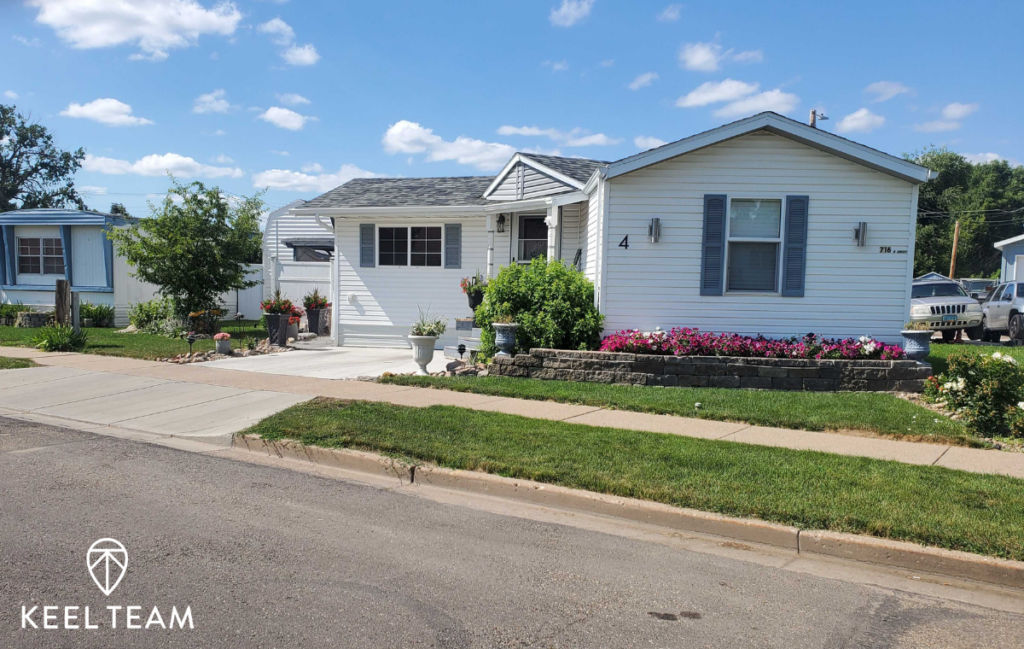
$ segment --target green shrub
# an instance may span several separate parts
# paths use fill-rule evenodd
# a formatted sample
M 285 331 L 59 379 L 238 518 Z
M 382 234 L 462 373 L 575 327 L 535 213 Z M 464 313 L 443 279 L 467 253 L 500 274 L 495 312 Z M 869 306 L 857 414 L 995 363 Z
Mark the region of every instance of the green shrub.
M 55 324 L 42 327 L 32 341 L 33 345 L 44 352 L 65 352 L 78 351 L 84 348 L 87 342 L 87 335 L 84 331 L 76 333 L 72 326 Z
M 10 325 L 16 320 L 18 314 L 22 312 L 32 311 L 31 307 L 24 305 L 21 301 L 14 303 L 10 303 L 0 304 L 0 323 Z
M 87 301 L 80 304 L 80 318 L 83 319 L 89 318 L 93 321 L 93 325 L 97 327 L 111 326 L 113 324 L 115 311 L 113 306 L 104 304 L 93 304 Z
M 130 305 L 128 311 L 129 322 L 139 330 L 144 330 L 150 325 L 158 321 L 165 320 L 174 317 L 175 311 L 173 301 L 169 298 L 158 298 L 145 302 L 135 303 Z
M 1024 438 L 1024 370 L 1013 357 L 996 352 L 990 356 L 958 351 L 947 357 L 948 369 L 942 374 L 926 382 L 926 397 L 962 418 L 969 430 L 976 435 L 987 437 L 1012 435 Z
M 481 352 L 488 358 L 498 351 L 494 344 L 495 336 L 492 323 L 509 318 L 520 325 L 516 333 L 516 352 L 524 352 L 534 347 L 581 350 L 596 349 L 600 345 L 603 317 L 594 305 L 594 286 L 579 270 L 558 260 L 548 262 L 543 258 L 535 258 L 528 266 L 513 264 L 502 268 L 496 277 L 490 280 L 486 288 L 484 302 L 476 309 L 476 323 L 481 329 Z

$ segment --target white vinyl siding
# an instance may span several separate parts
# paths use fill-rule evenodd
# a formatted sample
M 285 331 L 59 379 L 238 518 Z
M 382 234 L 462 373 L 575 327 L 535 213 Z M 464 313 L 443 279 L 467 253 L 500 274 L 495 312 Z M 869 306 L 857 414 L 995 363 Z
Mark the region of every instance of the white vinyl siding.
M 895 343 L 907 315 L 907 282 L 913 260 L 910 254 L 879 253 L 880 245 L 907 252 L 913 235 L 912 184 L 776 135 L 756 132 L 608 180 L 608 230 L 604 237 L 606 333 L 620 329 L 686 326 L 708 331 L 774 336 L 802 335 L 811 331 L 828 336 L 872 336 Z M 776 294 L 701 296 L 699 291 L 704 194 L 725 194 L 730 199 L 807 195 L 809 199 L 805 297 L 783 297 Z M 651 244 L 645 235 L 652 216 L 661 218 L 661 242 Z M 859 221 L 868 222 L 867 246 L 856 247 L 852 230 Z M 617 247 L 620 240 L 629 234 L 629 250 Z M 591 198 L 591 220 L 599 214 Z
M 575 257 L 577 250 L 581 248 L 580 241 L 580 234 L 581 204 L 578 203 L 562 206 L 561 219 L 561 252 L 559 257 L 567 263 L 571 264 Z
M 71 230 L 72 248 L 72 277 L 74 286 L 105 287 L 107 283 L 105 258 L 103 253 L 105 236 L 102 227 L 98 226 L 72 226 Z
M 284 241 L 295 239 L 331 239 L 333 234 L 321 227 L 313 216 L 298 216 L 283 214 L 270 217 L 266 226 L 263 245 L 263 288 L 264 298 L 268 297 L 276 288 L 280 288 L 283 296 L 301 305 L 302 297 L 316 289 L 323 295 L 329 295 L 331 287 L 330 264 L 320 262 L 294 261 L 294 251 L 285 245 Z M 330 220 L 325 218 L 325 223 L 330 224 Z
M 491 200 L 519 200 L 539 197 L 571 191 L 575 191 L 575 188 L 565 184 L 523 163 L 518 163 L 487 198 Z

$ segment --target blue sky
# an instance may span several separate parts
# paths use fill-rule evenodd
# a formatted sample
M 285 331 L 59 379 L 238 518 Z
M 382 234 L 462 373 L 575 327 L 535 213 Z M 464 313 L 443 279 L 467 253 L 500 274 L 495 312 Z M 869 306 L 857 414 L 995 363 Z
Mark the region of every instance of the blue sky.
M 86 149 L 90 159 L 76 178 L 91 207 L 102 209 L 121 201 L 136 215 L 147 215 L 147 197 L 167 190 L 166 169 L 184 180 L 198 179 L 239 195 L 269 186 L 267 201 L 272 207 L 316 195 L 355 176 L 491 175 L 517 149 L 612 160 L 770 108 L 803 121 L 812 107 L 831 117 L 821 127 L 896 155 L 934 143 L 980 159 L 997 157 L 1024 162 L 1024 93 L 1018 64 L 1024 59 L 1024 4 L 992 1 L 973 9 L 953 1 L 828 3 L 766 2 L 690 3 L 554 0 L 505 3 L 246 1 L 215 3 L 210 0 L 30 0 L 0 3 L 0 40 L 7 55 L 0 69 L 0 102 L 16 105 L 55 133 L 61 147 Z

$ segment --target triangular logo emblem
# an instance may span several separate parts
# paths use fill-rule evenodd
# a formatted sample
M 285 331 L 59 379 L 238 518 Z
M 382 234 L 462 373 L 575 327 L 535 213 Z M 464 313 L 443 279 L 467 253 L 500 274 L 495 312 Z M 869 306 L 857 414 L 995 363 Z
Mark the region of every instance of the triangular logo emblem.
M 95 542 L 89 549 L 87 553 L 87 567 L 94 581 L 103 593 L 108 596 L 114 591 L 124 576 L 127 566 L 127 549 L 118 541 L 111 538 L 103 538 Z

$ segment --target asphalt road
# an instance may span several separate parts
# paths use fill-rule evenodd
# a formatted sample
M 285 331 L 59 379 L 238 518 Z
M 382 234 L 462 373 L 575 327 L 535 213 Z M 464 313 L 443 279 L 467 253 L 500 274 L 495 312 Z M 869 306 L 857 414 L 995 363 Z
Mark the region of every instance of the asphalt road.
M 567 526 L 527 520 L 429 500 L 381 488 L 277 468 L 0 418 L 0 646 L 23 647 L 766 647 L 1024 647 L 1024 616 L 876 587 L 864 586 Z M 87 572 L 86 553 L 94 540 L 116 538 L 128 551 L 128 569 L 113 594 L 104 596 Z M 21 607 L 57 605 L 55 622 L 62 627 L 65 606 L 89 606 L 95 630 L 22 630 Z M 124 629 L 124 611 L 112 630 L 106 606 L 139 606 L 143 626 L 156 606 L 166 625 L 172 607 L 191 610 L 195 629 Z M 43 627 L 41 607 L 32 620 Z

